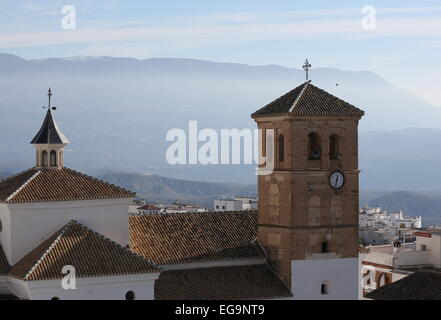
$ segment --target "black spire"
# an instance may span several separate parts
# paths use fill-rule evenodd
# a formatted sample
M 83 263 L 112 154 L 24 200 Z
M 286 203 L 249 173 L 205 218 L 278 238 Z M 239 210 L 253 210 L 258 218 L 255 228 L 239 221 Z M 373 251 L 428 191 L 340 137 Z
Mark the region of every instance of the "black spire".
M 56 110 L 50 107 L 50 101 L 52 94 L 50 87 L 48 91 L 49 103 L 47 108 L 48 110 L 44 120 L 41 128 L 34 138 L 32 139 L 31 144 L 66 144 L 69 142 L 65 136 L 61 132 L 57 126 L 52 116 L 51 109 Z

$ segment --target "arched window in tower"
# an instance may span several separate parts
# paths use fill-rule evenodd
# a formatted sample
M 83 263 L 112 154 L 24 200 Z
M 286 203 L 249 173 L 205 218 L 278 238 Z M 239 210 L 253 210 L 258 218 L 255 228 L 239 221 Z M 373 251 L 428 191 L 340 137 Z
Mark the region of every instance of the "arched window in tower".
M 321 158 L 321 154 L 320 139 L 319 135 L 315 132 L 313 132 L 308 135 L 308 159 L 311 160 L 320 160 Z
M 337 134 L 332 134 L 329 139 L 329 156 L 330 160 L 340 160 L 341 156 L 340 145 L 340 139 Z
M 48 164 L 48 154 L 46 150 L 43 150 L 41 153 L 41 165 L 43 166 L 47 166 Z
M 55 150 L 52 150 L 50 153 L 50 166 L 57 166 L 57 154 Z
M 285 152 L 284 147 L 284 136 L 282 135 L 280 135 L 278 141 L 278 149 L 279 157 L 279 161 L 284 161 L 284 156 Z

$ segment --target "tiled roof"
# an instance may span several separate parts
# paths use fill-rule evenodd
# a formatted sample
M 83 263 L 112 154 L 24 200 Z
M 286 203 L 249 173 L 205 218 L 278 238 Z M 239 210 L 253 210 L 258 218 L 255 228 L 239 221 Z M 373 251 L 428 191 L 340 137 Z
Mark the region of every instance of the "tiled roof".
M 364 115 L 365 112 L 348 103 L 317 87 L 313 85 L 309 82 L 305 82 L 257 111 L 252 114 L 252 117 L 287 114 L 308 116 L 312 115 L 325 116 L 355 116 L 360 117 Z
M 425 271 L 417 271 L 417 272 L 390 284 L 381 287 L 367 294 L 365 297 L 376 300 L 441 300 L 441 272 Z
M 162 209 L 156 206 L 151 204 L 147 204 L 147 205 L 142 206 L 136 209 L 141 210 L 158 210 Z
M 291 292 L 266 264 L 260 265 L 220 267 L 184 270 L 174 270 L 161 272 L 159 279 L 155 281 L 155 300 L 215 300 L 268 299 L 287 298 L 292 296 Z
M 67 168 L 57 169 L 46 169 L 32 168 L 0 182 L 0 202 L 18 203 L 35 202 L 61 201 L 78 200 L 103 199 L 120 198 L 131 198 L 135 196 L 135 193 Z
M 193 262 L 264 258 L 265 255 L 257 241 L 257 211 L 250 210 L 248 211 L 182 213 L 172 213 L 157 215 L 129 215 L 130 241 L 131 249 L 158 264 L 166 264 L 184 262 Z
M 63 277 L 62 268 L 67 265 L 71 265 L 75 267 L 76 277 L 93 277 L 136 274 L 155 273 L 160 271 L 153 264 L 141 256 L 77 222 L 72 220 L 25 256 L 16 264 L 9 271 L 8 275 L 21 279 L 28 280 L 40 280 L 59 279 Z
M 358 248 L 358 252 L 363 254 L 370 253 L 370 249 L 367 247 L 359 246 Z
M 5 274 L 8 272 L 10 267 L 2 247 L 0 244 L 0 276 Z
M 64 136 L 56 124 L 54 120 L 50 108 L 46 115 L 41 128 L 34 138 L 32 139 L 31 144 L 65 144 L 69 143 L 68 139 Z

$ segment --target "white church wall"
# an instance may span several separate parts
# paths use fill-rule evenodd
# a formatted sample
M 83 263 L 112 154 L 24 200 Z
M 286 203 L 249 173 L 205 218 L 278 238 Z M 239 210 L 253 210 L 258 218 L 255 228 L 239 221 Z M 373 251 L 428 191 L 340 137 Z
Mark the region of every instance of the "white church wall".
M 159 277 L 159 273 L 154 274 L 134 275 L 106 277 L 76 278 L 76 289 L 63 289 L 61 280 L 33 281 L 24 281 L 9 277 L 9 286 L 12 292 L 21 299 L 38 300 L 49 300 L 55 298 L 62 300 L 125 300 L 127 291 L 132 291 L 135 296 L 135 300 L 154 300 L 154 286 L 155 280 Z
M 356 300 L 359 296 L 359 262 L 358 258 L 339 258 L 335 259 L 322 259 L 300 260 L 293 260 L 291 264 L 292 272 L 292 292 L 295 300 Z M 322 285 L 326 286 L 327 294 L 322 294 Z
M 129 239 L 128 208 L 131 199 L 115 199 L 107 200 L 102 200 L 72 201 L 17 204 L 9 204 L 8 206 L 11 212 L 11 241 L 8 248 L 5 251 L 11 264 L 14 264 L 30 251 L 60 228 L 71 220 L 74 219 L 99 233 L 124 246 L 128 245 Z

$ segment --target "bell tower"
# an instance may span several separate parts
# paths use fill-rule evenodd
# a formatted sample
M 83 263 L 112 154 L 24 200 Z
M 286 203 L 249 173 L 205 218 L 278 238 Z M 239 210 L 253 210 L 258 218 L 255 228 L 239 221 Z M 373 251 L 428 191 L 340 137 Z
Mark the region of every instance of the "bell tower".
M 258 168 L 259 216 L 258 239 L 268 253 L 270 263 L 282 279 L 291 289 L 295 299 L 319 299 L 325 296 L 335 298 L 348 297 L 343 286 L 345 274 L 354 271 L 351 277 L 358 277 L 358 216 L 359 194 L 358 145 L 358 123 L 365 112 L 330 94 L 306 81 L 289 92 L 252 114 L 261 134 L 260 153 L 270 160 L 270 151 L 274 159 L 272 170 Z M 271 139 L 273 147 L 267 149 L 267 139 Z M 352 280 L 354 286 L 358 286 L 358 280 Z M 350 298 L 358 291 L 353 288 Z
M 60 169 L 64 167 L 64 148 L 69 142 L 59 129 L 53 117 L 52 112 L 56 110 L 56 108 L 51 106 L 51 100 L 52 92 L 49 87 L 48 94 L 48 106 L 42 108 L 48 109 L 42 125 L 38 132 L 31 142 L 36 148 L 36 167 L 46 169 Z

